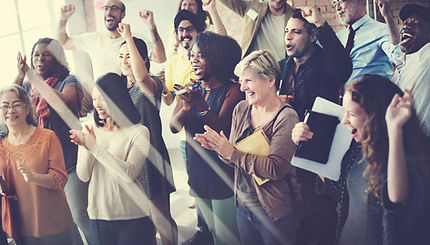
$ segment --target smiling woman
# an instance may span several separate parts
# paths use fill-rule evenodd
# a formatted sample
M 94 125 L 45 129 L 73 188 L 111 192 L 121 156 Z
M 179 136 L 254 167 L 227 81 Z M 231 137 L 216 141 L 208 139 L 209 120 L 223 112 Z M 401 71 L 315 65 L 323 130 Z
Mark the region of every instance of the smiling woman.
M 6 184 L 2 186 L 1 192 L 4 198 L 2 199 L 3 227 L 10 237 L 15 239 L 17 244 L 44 244 L 48 241 L 52 244 L 72 244 L 70 231 L 73 226 L 73 221 L 64 191 L 64 187 L 67 181 L 67 176 L 60 141 L 52 130 L 36 128 L 36 122 L 33 116 L 33 108 L 27 93 L 21 86 L 13 85 L 0 90 L 1 118 L 2 122 L 7 126 L 9 132 L 0 142 L 0 174 Z

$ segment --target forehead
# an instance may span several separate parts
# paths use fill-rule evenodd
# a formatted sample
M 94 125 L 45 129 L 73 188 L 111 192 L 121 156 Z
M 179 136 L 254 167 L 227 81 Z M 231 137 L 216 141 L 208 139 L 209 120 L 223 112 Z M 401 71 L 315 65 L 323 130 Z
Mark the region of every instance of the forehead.
M 240 80 L 255 78 L 257 78 L 258 77 L 255 68 L 252 67 L 248 65 L 248 66 L 245 67 L 241 73 L 239 77 Z
M 178 27 L 182 27 L 185 28 L 190 26 L 194 26 L 193 25 L 189 20 L 182 20 L 178 26 Z
M 415 21 L 421 23 L 425 23 L 430 24 L 430 22 L 424 18 L 425 17 L 421 15 L 416 13 L 413 13 L 409 15 L 404 21 L 404 22 L 408 22 Z
M 197 0 L 183 0 L 182 3 L 183 4 L 197 4 Z
M 38 51 L 42 52 L 47 51 L 51 52 L 50 51 L 48 48 L 48 44 L 44 43 L 39 43 L 35 45 L 34 50 L 35 52 Z
M 298 18 L 290 18 L 287 23 L 286 28 L 291 29 L 301 29 L 299 30 L 305 29 L 304 26 L 304 21 Z
M 109 1 L 105 1 L 105 5 L 110 6 L 116 6 L 122 8 L 122 2 L 117 0 L 107 0 Z
M 352 100 L 352 95 L 350 91 L 346 91 L 343 98 L 343 106 L 345 110 L 346 111 L 353 112 L 357 114 L 365 111 L 364 110 L 357 102 L 356 102 Z
M 5 92 L 1 95 L 0 96 L 1 103 L 9 102 L 13 102 L 19 100 L 20 100 L 17 94 L 13 91 L 7 91 Z

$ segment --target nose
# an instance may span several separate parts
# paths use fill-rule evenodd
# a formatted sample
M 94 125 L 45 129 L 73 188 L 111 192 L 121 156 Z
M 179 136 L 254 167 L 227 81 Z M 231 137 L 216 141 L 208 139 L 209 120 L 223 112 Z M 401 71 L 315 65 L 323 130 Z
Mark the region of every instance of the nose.
M 341 121 L 342 124 L 347 125 L 349 124 L 349 120 L 347 116 L 347 113 L 344 113 L 344 114 Z
M 121 60 L 122 64 L 127 64 L 128 62 L 128 58 L 124 55 Z
M 240 89 L 243 93 L 247 88 L 247 84 L 246 86 L 245 82 L 240 82 Z
M 285 33 L 285 40 L 292 40 L 293 38 L 292 32 L 289 31 Z

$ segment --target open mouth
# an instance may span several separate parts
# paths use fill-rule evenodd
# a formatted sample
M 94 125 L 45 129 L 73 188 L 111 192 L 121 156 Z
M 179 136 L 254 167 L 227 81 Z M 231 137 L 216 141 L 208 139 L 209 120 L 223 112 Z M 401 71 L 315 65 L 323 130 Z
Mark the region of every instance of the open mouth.
M 202 71 L 202 68 L 199 66 L 193 66 L 193 70 L 195 75 L 201 75 Z
M 357 131 L 359 131 L 355 128 L 352 128 L 351 131 L 351 135 L 354 139 L 357 135 Z
M 414 38 L 415 36 L 412 34 L 404 30 L 402 30 L 401 35 L 401 44 L 404 44 L 408 42 Z
M 115 20 L 115 18 L 111 16 L 107 16 L 109 17 L 106 17 L 106 22 L 110 24 L 112 24 Z
M 291 44 L 286 44 L 286 50 L 289 51 L 293 49 L 293 45 Z

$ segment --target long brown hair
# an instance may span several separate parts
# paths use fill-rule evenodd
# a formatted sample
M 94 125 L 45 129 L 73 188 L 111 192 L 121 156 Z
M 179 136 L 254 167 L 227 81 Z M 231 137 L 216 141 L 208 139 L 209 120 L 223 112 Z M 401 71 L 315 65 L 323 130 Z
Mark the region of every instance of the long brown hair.
M 395 94 L 403 95 L 403 91 L 397 86 L 389 80 L 379 75 L 366 75 L 347 86 L 346 91 L 351 93 L 352 100 L 360 105 L 366 112 L 368 116 L 363 125 L 362 130 L 363 137 L 362 144 L 363 155 L 367 158 L 368 165 L 363 175 L 369 176 L 367 193 L 372 193 L 381 200 L 381 189 L 386 178 L 388 158 L 388 136 L 387 127 L 385 119 L 386 110 Z M 418 164 L 417 168 L 419 173 L 422 174 L 422 180 L 426 182 L 429 178 L 429 163 L 430 157 L 428 144 L 415 111 L 413 111 L 411 118 L 407 121 L 403 127 L 403 134 L 405 155 L 414 157 Z

